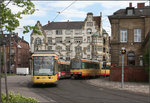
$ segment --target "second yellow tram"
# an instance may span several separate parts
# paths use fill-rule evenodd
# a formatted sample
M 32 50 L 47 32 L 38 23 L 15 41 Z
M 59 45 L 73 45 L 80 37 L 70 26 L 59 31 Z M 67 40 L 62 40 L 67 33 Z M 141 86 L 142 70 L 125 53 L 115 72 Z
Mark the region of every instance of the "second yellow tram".
M 74 58 L 71 60 L 70 67 L 71 77 L 75 78 L 78 77 L 88 77 L 95 76 L 108 75 L 106 76 L 110 75 L 110 68 L 105 68 L 110 66 L 106 66 L 109 65 L 108 63 L 100 62 L 96 60 L 80 59 Z

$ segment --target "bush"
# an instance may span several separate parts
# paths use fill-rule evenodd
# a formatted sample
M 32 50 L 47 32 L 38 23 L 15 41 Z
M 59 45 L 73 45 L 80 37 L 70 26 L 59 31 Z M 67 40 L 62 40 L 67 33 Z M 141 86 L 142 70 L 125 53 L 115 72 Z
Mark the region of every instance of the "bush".
M 19 94 L 9 93 L 9 99 L 8 103 L 40 103 L 35 99 L 31 98 L 27 98 L 23 96 L 18 93 Z M 6 95 L 4 94 L 2 94 L 2 103 L 6 103 Z

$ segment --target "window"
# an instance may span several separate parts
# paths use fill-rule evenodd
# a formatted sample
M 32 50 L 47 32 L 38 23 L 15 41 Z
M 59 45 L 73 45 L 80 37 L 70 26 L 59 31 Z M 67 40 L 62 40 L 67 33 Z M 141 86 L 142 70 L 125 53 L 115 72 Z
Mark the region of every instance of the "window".
M 141 29 L 134 29 L 134 42 L 141 42 Z
M 99 46 L 97 47 L 98 51 L 102 51 L 102 46 Z
M 66 30 L 65 33 L 66 35 L 70 35 L 72 32 L 71 30 Z
M 56 51 L 61 51 L 62 49 L 62 47 L 60 46 L 56 46 Z
M 133 15 L 133 9 L 128 9 L 127 11 L 127 15 Z
M 82 34 L 82 31 L 80 30 L 75 30 L 75 34 L 78 35 Z
M 97 48 L 95 44 L 93 47 L 93 52 L 97 52 Z
M 52 37 L 48 37 L 48 44 L 52 44 Z
M 39 44 L 37 45 L 41 44 L 41 39 L 40 38 L 36 38 L 35 40 L 35 44 Z
M 92 29 L 88 28 L 87 30 L 87 34 L 92 34 Z
M 93 43 L 96 43 L 97 42 L 97 38 L 95 37 L 93 37 Z
M 87 48 L 87 52 L 90 52 L 90 44 Z
M 75 47 L 75 52 L 77 53 L 81 53 L 82 49 L 80 46 L 76 46 L 78 47 Z
M 83 39 L 82 41 L 82 37 L 75 37 L 74 40 L 75 43 L 82 43 Z
M 120 42 L 127 42 L 127 29 L 122 29 L 121 32 L 120 38 Z
M 129 65 L 135 65 L 135 53 L 131 51 L 130 51 L 127 56 L 128 64 Z
M 70 37 L 66 37 L 66 43 L 70 43 Z
M 103 40 L 103 44 L 106 45 L 106 41 L 104 37 Z
M 56 37 L 56 43 L 62 43 L 62 37 Z
M 52 35 L 53 33 L 51 29 L 49 32 L 48 30 L 48 35 Z
M 98 43 L 102 43 L 102 39 L 100 38 L 98 38 Z
M 90 37 L 87 37 L 87 42 L 90 43 Z
M 52 46 L 48 46 L 48 50 L 52 50 Z
M 56 35 L 62 35 L 62 30 L 56 30 Z
M 103 52 L 106 52 L 105 46 L 103 49 Z
M 93 22 L 87 22 L 87 26 L 93 26 Z
M 66 46 L 66 51 L 70 51 L 70 46 Z
M 15 49 L 13 48 L 10 49 L 11 54 L 14 54 L 15 53 Z

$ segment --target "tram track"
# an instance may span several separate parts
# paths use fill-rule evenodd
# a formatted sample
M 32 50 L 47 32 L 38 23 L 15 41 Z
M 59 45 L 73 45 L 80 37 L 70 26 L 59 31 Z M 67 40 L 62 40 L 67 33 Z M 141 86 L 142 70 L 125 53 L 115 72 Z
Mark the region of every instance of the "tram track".
M 134 95 L 133 93 L 129 93 L 125 91 L 117 90 L 110 89 L 102 87 L 95 87 L 97 86 L 87 84 L 86 80 L 61 80 L 57 83 L 59 84 L 55 87 L 38 87 L 34 88 L 30 86 L 29 87 L 33 92 L 37 93 L 42 97 L 46 99 L 47 101 L 61 103 L 79 103 L 86 102 L 103 103 L 119 103 L 121 100 L 122 102 L 123 103 L 147 103 L 147 101 L 143 99 L 145 98 L 143 97 L 139 97 L 142 95 Z

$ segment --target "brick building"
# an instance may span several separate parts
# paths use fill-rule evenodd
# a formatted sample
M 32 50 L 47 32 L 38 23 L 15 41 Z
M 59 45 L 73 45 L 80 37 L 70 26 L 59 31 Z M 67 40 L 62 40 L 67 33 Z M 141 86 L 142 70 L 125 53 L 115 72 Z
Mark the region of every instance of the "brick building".
M 120 51 L 122 47 L 125 47 L 127 52 L 125 56 L 125 65 L 128 66 L 132 65 L 137 66 L 142 66 L 141 59 L 142 61 L 141 57 L 143 57 L 143 52 L 142 45 L 144 42 L 147 36 L 150 29 L 150 7 L 148 6 L 144 6 L 144 3 L 139 3 L 137 4 L 137 8 L 132 7 L 132 5 L 130 2 L 130 6 L 125 9 L 121 9 L 115 12 L 113 15 L 109 16 L 109 18 L 111 25 L 112 32 L 111 43 L 111 53 L 112 57 L 111 58 L 112 64 L 114 64 L 118 66 L 120 66 L 122 65 Z
M 19 67 L 29 67 L 29 63 L 28 59 L 30 55 L 29 54 L 29 43 L 24 40 L 24 37 L 20 38 L 18 35 L 18 34 L 6 34 L 2 35 L 4 40 L 6 40 L 6 47 L 5 51 L 6 55 L 6 61 L 7 71 L 9 72 L 11 71 L 12 73 L 16 73 L 16 68 Z M 10 50 L 10 55 L 9 52 L 9 42 L 11 45 Z M 9 63 L 11 64 L 11 68 L 9 68 Z M 10 42 L 11 40 L 11 43 Z
M 125 9 L 121 9 L 113 13 L 114 14 L 108 17 L 110 21 L 111 25 L 112 32 L 111 41 L 110 46 L 111 44 L 111 59 L 112 65 L 118 66 L 118 67 L 122 65 L 122 58 L 120 51 L 123 46 L 126 50 L 127 51 L 124 57 L 124 64 L 127 68 L 126 71 L 129 67 L 131 69 L 135 69 L 140 68 L 144 70 L 143 68 L 144 64 L 143 59 L 144 53 L 146 49 L 147 47 L 148 49 L 148 43 L 149 37 L 148 33 L 150 32 L 150 6 L 145 6 L 145 4 L 143 3 L 139 3 L 137 4 L 137 8 L 132 7 L 132 3 L 131 3 L 128 5 L 130 6 Z M 135 71 L 132 70 L 133 73 L 137 72 L 139 70 Z M 142 78 L 142 74 L 139 75 L 138 76 Z M 116 69 L 119 70 L 120 72 L 120 69 Z M 129 74 L 132 75 L 132 73 Z M 145 74 L 143 74 L 143 75 L 147 75 Z M 131 70 L 130 71 L 131 73 Z M 121 75 L 120 76 L 121 78 Z M 135 78 L 136 80 L 136 77 Z

